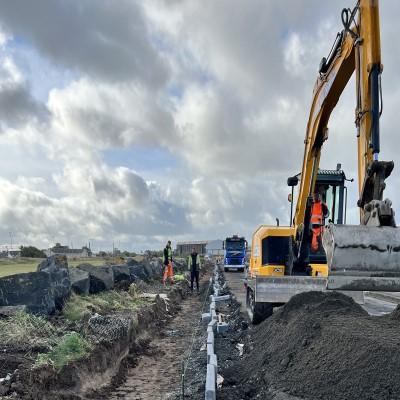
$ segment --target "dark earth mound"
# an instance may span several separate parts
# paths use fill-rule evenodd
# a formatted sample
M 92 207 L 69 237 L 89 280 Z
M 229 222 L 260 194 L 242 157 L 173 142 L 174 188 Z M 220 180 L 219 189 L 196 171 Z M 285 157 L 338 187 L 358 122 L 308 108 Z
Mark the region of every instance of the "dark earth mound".
M 271 317 L 255 328 L 244 359 L 224 371 L 225 384 L 236 387 L 237 396 L 231 399 L 253 399 L 265 394 L 264 398 L 270 398 L 271 389 L 277 389 L 291 395 L 309 399 L 339 400 L 360 399 L 372 399 L 377 400 L 400 399 L 400 322 L 398 317 L 399 311 L 395 310 L 392 315 L 381 317 L 371 317 L 349 297 L 339 293 L 308 292 L 295 296 Z

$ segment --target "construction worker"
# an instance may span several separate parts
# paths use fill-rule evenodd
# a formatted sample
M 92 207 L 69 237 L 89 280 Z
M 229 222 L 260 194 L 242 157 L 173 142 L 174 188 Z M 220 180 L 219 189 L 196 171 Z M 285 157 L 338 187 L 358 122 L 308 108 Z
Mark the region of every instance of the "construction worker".
M 163 252 L 164 264 L 163 284 L 165 287 L 168 277 L 170 280 L 170 284 L 174 284 L 173 272 L 172 259 L 172 253 L 171 242 L 169 239 Z
M 192 252 L 191 253 L 188 257 L 188 270 L 190 271 L 191 287 L 191 292 L 193 293 L 194 280 L 196 280 L 197 292 L 198 294 L 199 292 L 199 274 L 201 266 L 199 254 L 196 252 L 194 248 L 192 248 Z
M 321 199 L 321 195 L 317 190 L 313 196 L 313 202 L 311 212 L 311 224 L 312 234 L 311 247 L 311 251 L 315 253 L 320 249 L 321 243 L 321 237 L 324 224 L 324 219 L 329 216 L 329 212 L 328 208 L 325 203 Z

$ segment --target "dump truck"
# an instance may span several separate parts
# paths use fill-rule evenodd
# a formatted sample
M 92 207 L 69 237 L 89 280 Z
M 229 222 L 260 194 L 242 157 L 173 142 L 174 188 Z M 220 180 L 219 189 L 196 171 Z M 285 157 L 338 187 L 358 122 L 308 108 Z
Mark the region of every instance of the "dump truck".
M 314 88 L 310 112 L 305 136 L 303 161 L 300 175 L 288 178 L 288 185 L 292 187 L 299 186 L 294 216 L 287 227 L 263 225 L 254 232 L 247 280 L 245 284 L 248 314 L 254 323 L 260 322 L 273 313 L 273 307 L 283 304 L 296 294 L 307 291 L 339 290 L 350 295 L 362 297 L 362 291 L 400 291 L 400 230 L 396 226 L 391 200 L 383 198 L 386 181 L 394 167 L 393 161 L 380 161 L 380 119 L 382 112 L 381 76 L 383 69 L 381 62 L 379 8 L 379 0 L 359 0 L 353 9 L 343 9 L 341 15 L 343 30 L 338 33 L 328 56 L 322 58 Z M 321 171 L 319 167 L 323 144 L 329 138 L 328 122 L 331 114 L 353 73 L 356 75 L 356 126 L 358 169 L 358 184 L 360 219 L 360 225 L 349 225 L 344 223 L 345 203 L 344 173 L 340 171 Z

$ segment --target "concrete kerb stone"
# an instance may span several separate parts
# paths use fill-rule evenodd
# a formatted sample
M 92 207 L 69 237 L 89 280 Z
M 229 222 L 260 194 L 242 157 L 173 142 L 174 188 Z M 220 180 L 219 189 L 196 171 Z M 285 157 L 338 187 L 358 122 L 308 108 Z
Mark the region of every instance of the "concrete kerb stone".
M 225 295 L 221 296 L 213 296 L 213 302 L 227 301 L 231 299 L 231 295 Z
M 215 354 L 214 354 L 210 356 L 210 360 L 209 364 L 214 365 L 215 371 L 215 379 L 217 379 L 218 369 L 217 359 L 217 355 Z
M 216 327 L 217 323 L 216 319 L 213 319 L 209 322 L 208 327 L 211 327 L 215 333 L 216 330 Z
M 211 362 L 210 361 L 210 359 L 211 355 L 215 354 L 214 352 L 214 348 L 213 344 L 209 343 L 207 343 L 207 363 Z
M 211 320 L 211 313 L 203 313 L 201 319 L 202 319 L 202 323 L 208 324 Z
M 205 400 L 216 400 L 216 373 L 215 368 L 213 364 L 208 364 L 207 367 L 206 381 L 205 392 Z
M 218 319 L 216 311 L 216 304 L 214 300 L 215 297 L 222 297 L 218 295 L 220 291 L 218 266 L 214 266 L 214 275 L 210 278 L 210 282 L 213 286 L 213 293 L 216 296 L 210 295 L 210 312 L 202 314 L 202 322 L 208 322 L 207 329 L 207 369 L 205 391 L 205 400 L 216 400 L 216 391 L 217 369 L 217 357 L 214 351 L 215 339 L 214 334 L 217 331 Z
M 210 304 L 210 313 L 211 315 L 213 310 L 214 312 L 216 309 L 216 305 L 214 301 L 213 300 Z
M 208 332 L 207 335 L 207 344 L 212 344 L 213 348 L 214 346 L 214 332 L 212 331 L 213 332 Z

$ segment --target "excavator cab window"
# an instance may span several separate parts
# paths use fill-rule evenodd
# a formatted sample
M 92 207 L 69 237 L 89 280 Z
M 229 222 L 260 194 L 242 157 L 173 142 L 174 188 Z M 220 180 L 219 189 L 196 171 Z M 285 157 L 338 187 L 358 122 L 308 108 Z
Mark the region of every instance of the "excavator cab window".
M 329 215 L 325 223 L 326 224 L 330 222 L 337 224 L 343 224 L 346 204 L 345 203 L 345 188 L 344 186 L 346 178 L 344 172 L 340 170 L 320 170 L 318 173 L 315 189 L 321 196 L 322 200 L 327 206 L 329 211 Z
M 262 265 L 284 265 L 287 261 L 287 257 L 289 242 L 289 237 L 272 236 L 268 236 L 262 240 Z
M 317 180 L 315 186 L 315 192 L 320 194 L 322 202 L 325 203 L 328 209 L 328 215 L 323 222 L 324 226 L 330 223 L 339 224 L 343 224 L 345 209 L 344 183 L 346 178 L 344 172 L 340 170 L 320 170 L 317 176 Z M 311 263 L 326 263 L 326 258 L 325 253 L 322 247 L 322 241 L 318 239 L 319 245 L 317 250 L 313 250 L 310 242 L 310 251 L 309 255 Z

